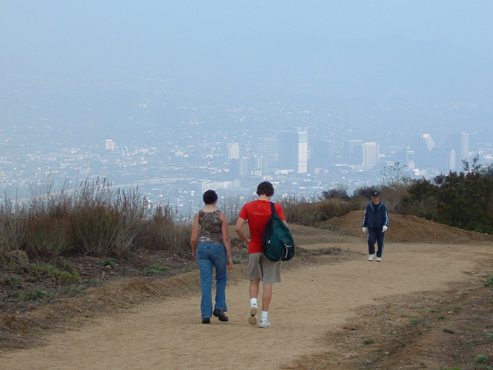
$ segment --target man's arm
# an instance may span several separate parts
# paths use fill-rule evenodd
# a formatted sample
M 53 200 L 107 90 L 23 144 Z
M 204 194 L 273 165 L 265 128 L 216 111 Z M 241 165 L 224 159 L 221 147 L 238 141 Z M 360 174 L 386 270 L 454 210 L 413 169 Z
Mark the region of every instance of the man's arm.
M 235 225 L 235 230 L 239 237 L 244 243 L 248 244 L 250 241 L 250 240 L 245 234 L 243 230 L 243 225 L 245 224 L 246 220 L 240 217 L 239 216 Z

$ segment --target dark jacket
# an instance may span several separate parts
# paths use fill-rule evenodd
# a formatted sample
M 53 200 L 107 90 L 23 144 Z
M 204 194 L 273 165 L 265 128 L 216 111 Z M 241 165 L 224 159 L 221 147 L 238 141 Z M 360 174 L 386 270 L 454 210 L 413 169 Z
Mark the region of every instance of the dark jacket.
M 366 227 L 372 231 L 381 231 L 383 226 L 389 226 L 389 220 L 387 210 L 385 205 L 381 201 L 376 208 L 370 200 L 366 208 L 364 217 L 362 227 Z

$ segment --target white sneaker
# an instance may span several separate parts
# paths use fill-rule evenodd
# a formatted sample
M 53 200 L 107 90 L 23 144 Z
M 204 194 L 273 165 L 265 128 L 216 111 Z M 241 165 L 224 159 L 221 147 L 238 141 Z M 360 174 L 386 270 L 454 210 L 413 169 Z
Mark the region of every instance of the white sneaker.
M 269 328 L 271 327 L 271 323 L 267 320 L 269 319 L 261 319 L 258 324 L 258 327 L 261 328 Z
M 255 325 L 257 324 L 257 320 L 256 316 L 258 308 L 258 306 L 256 305 L 250 305 L 250 316 L 248 320 L 248 321 L 251 325 Z
M 382 262 L 382 257 L 377 257 L 376 260 L 376 262 Z
M 374 259 L 374 254 L 370 254 L 368 258 L 368 261 L 373 261 Z

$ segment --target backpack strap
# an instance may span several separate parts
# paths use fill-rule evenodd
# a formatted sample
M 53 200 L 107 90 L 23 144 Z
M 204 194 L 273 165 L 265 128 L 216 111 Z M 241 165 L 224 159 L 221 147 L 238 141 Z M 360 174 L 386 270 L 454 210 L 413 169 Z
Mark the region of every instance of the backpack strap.
M 275 207 L 275 203 L 271 202 L 268 203 L 270 203 L 271 211 L 272 211 L 272 215 L 276 215 L 277 213 Z

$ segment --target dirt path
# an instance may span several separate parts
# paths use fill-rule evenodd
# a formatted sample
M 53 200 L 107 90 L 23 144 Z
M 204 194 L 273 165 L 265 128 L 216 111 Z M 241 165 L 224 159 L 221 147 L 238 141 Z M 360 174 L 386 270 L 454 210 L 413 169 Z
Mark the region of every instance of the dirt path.
M 287 271 L 283 275 L 283 282 L 275 287 L 271 313 L 272 328 L 265 330 L 250 326 L 247 322 L 248 299 L 246 281 L 227 288 L 230 322 L 222 325 L 215 319 L 211 325 L 201 325 L 199 314 L 200 296 L 176 298 L 139 306 L 132 312 L 101 319 L 76 331 L 50 335 L 45 346 L 3 353 L 0 358 L 0 369 L 234 369 L 277 369 L 281 366 L 287 366 L 298 357 L 322 351 L 326 333 L 337 330 L 354 315 L 357 307 L 377 303 L 380 298 L 412 294 L 420 291 L 445 289 L 450 283 L 468 280 L 475 272 L 479 262 L 493 259 L 493 249 L 484 243 L 463 247 L 455 245 L 406 244 L 387 244 L 384 263 L 367 262 L 364 252 L 359 258 L 334 264 L 313 265 Z M 365 246 L 349 243 L 343 246 L 362 253 Z

